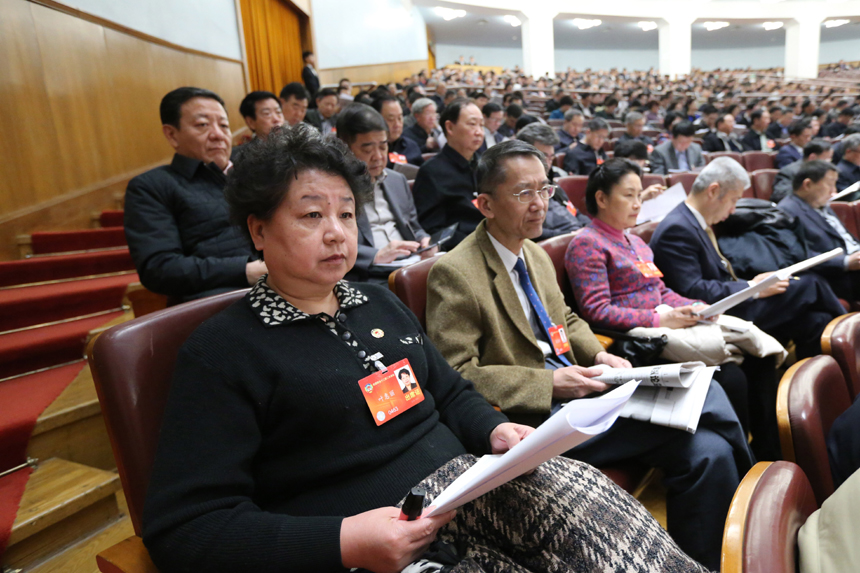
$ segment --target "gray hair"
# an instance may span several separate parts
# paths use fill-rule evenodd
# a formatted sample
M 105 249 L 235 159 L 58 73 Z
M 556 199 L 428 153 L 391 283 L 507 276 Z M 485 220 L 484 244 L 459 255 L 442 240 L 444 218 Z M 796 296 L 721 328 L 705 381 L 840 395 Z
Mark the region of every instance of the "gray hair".
M 536 143 L 554 147 L 559 144 L 560 140 L 557 134 L 550 126 L 542 124 L 538 122 L 534 122 L 525 126 L 516 134 L 516 138 L 520 140 L 533 145 Z
M 847 151 L 852 151 L 860 147 L 860 133 L 856 133 L 845 137 L 842 143 L 842 150 L 843 154 Z
M 423 97 L 416 100 L 412 105 L 412 111 L 413 115 L 418 115 L 422 113 L 424 109 L 431 105 L 436 105 L 432 99 L 425 97 Z
M 581 116 L 584 118 L 583 112 L 578 109 L 570 108 L 564 115 L 564 122 L 568 122 L 572 121 L 574 117 Z
M 634 123 L 639 120 L 644 118 L 643 114 L 635 111 L 631 111 L 626 117 L 626 125 L 630 125 Z
M 746 169 L 735 160 L 729 157 L 723 156 L 715 159 L 707 164 L 699 174 L 692 186 L 691 194 L 695 195 L 702 192 L 714 183 L 719 183 L 721 190 L 720 197 L 724 196 L 729 190 L 738 189 L 746 190 L 750 185 L 751 181 Z

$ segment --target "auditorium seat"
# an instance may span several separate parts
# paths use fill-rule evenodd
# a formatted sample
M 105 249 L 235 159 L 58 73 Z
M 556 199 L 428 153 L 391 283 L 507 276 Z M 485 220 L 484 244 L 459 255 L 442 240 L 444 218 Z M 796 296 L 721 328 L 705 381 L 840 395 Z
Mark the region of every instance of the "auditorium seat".
M 639 237 L 648 244 L 656 229 L 659 225 L 660 221 L 651 221 L 640 225 L 637 225 L 629 229 L 630 233 Z
M 426 161 L 436 155 L 436 152 L 432 152 L 434 153 L 423 153 L 422 156 L 423 160 Z
M 715 159 L 719 157 L 729 157 L 734 160 L 743 165 L 742 161 L 742 157 L 741 153 L 737 152 L 729 151 L 722 151 L 720 152 L 709 152 L 706 159 L 706 163 L 710 163 Z
M 655 184 L 666 186 L 666 180 L 664 176 L 659 174 L 643 174 L 641 178 L 642 182 L 643 189 Z
M 623 135 L 626 133 L 626 129 L 617 128 L 613 128 L 610 133 L 609 136 L 612 140 L 617 140 Z
M 860 217 L 860 201 L 846 202 L 838 201 L 830 202 L 830 206 L 843 224 L 850 233 L 856 237 L 858 236 L 858 230 L 860 230 L 860 223 L 857 222 Z
M 419 168 L 420 167 L 407 163 L 405 164 L 394 164 L 393 170 L 404 175 L 408 180 L 413 180 L 416 178 Z
M 413 179 L 407 181 L 408 185 L 409 185 L 410 191 L 414 191 L 414 186 L 415 180 Z
M 849 396 L 853 401 L 860 393 L 860 313 L 855 312 L 837 317 L 830 322 L 823 332 L 821 343 L 823 353 L 832 356 L 838 364 L 846 381 Z
M 614 147 L 615 141 L 610 139 L 605 139 L 602 148 L 605 152 L 613 151 Z
M 799 465 L 809 479 L 819 506 L 834 490 L 825 439 L 835 419 L 851 405 L 845 380 L 838 364 L 831 356 L 820 355 L 799 361 L 786 372 L 779 385 L 776 405 L 780 440 L 783 458 Z
M 661 132 L 658 130 L 650 129 L 646 129 L 642 131 L 642 135 L 654 139 L 660 136 Z
M 562 119 L 547 119 L 547 124 L 552 127 L 561 127 L 563 126 L 564 120 Z
M 388 278 L 389 289 L 416 315 L 422 327 L 426 329 L 427 282 L 430 270 L 444 253 L 440 253 L 435 256 L 401 268 L 391 273 Z
M 98 218 L 100 226 L 105 228 L 112 227 L 124 227 L 124 210 L 105 210 L 100 213 Z
M 667 185 L 670 187 L 678 183 L 682 184 L 687 194 L 691 192 L 692 187 L 698 175 L 697 173 L 685 172 L 680 173 L 672 173 L 667 176 Z
M 570 175 L 572 176 L 563 177 L 556 180 L 556 184 L 563 190 L 578 212 L 587 213 L 585 202 L 585 193 L 588 180 L 588 176 L 580 175 Z
M 553 263 L 555 269 L 557 282 L 562 292 L 566 302 L 571 307 L 575 307 L 575 300 L 571 285 L 565 268 L 564 261 L 566 252 L 571 241 L 581 230 L 581 229 L 572 233 L 561 235 L 544 240 L 539 243 L 549 255 Z
M 606 120 L 609 125 L 611 129 L 615 129 L 624 128 L 624 123 L 618 120 Z
M 810 484 L 802 469 L 790 461 L 758 462 L 744 477 L 734 495 L 726 519 L 722 546 L 721 573 L 795 573 L 797 569 L 797 535 L 800 528 L 818 507 Z
M 563 169 L 564 163 L 564 159 L 566 155 L 566 151 L 562 151 L 555 154 L 553 158 L 553 165 L 558 168 Z
M 95 384 L 136 536 L 109 550 L 104 557 L 98 558 L 101 571 L 156 572 L 140 542 L 143 505 L 157 446 L 160 427 L 179 348 L 200 323 L 244 296 L 248 288 L 185 303 L 126 323 L 109 330 L 97 338 L 88 354 Z M 110 569 L 110 563 L 116 563 L 117 555 L 130 560 L 130 569 Z
M 760 169 L 750 173 L 753 193 L 756 198 L 766 200 L 770 200 L 772 193 L 774 180 L 779 171 L 778 169 Z
M 752 172 L 763 169 L 774 169 L 774 155 L 772 152 L 754 151 L 747 151 L 742 154 L 742 164 L 748 172 Z

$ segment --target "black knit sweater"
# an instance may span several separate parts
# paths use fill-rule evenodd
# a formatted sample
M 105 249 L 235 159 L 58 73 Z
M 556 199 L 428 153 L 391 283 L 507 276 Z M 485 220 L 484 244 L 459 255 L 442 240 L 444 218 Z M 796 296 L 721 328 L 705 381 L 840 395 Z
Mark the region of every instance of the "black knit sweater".
M 144 512 L 144 541 L 160 571 L 230 571 L 329 571 L 342 569 L 339 539 L 342 518 L 378 507 L 394 505 L 418 482 L 449 460 L 465 452 L 488 453 L 490 431 L 505 420 L 446 362 L 425 336 L 416 318 L 388 290 L 367 284 L 357 288 L 342 281 L 335 290 L 342 308 L 334 317 L 304 315 L 261 282 L 246 297 L 198 327 L 180 351 Z M 368 356 L 381 351 L 385 365 L 408 358 L 425 395 L 424 401 L 377 428 L 357 382 L 375 371 Z M 375 328 L 384 331 L 381 339 L 370 335 Z

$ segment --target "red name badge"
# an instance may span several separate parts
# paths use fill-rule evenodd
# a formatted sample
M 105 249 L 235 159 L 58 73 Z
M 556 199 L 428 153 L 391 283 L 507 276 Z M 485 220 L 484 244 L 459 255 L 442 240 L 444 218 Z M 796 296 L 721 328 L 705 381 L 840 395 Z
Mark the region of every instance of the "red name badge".
M 603 164 L 604 162 L 604 160 L 603 159 L 598 157 L 596 161 L 596 164 L 599 166 Z
M 644 276 L 650 278 L 658 278 L 664 276 L 662 272 L 656 266 L 653 262 L 645 262 L 641 261 L 636 263 L 636 266 L 643 275 Z
M 570 344 L 563 326 L 560 325 L 549 328 L 549 333 L 551 341 L 553 345 L 555 354 L 560 355 L 570 351 Z
M 395 152 L 389 152 L 389 161 L 395 164 L 406 164 L 407 162 L 405 155 L 399 154 Z
M 571 215 L 576 216 L 577 214 L 577 210 L 570 200 L 569 202 L 569 199 L 566 203 L 566 207 L 568 211 L 569 211 Z
M 424 400 L 424 396 L 407 358 L 394 364 L 389 366 L 386 371 L 375 373 L 362 379 L 358 382 L 376 425 L 380 426 L 413 407 Z
M 473 198 L 471 202 L 476 209 L 478 209 L 478 200 L 477 198 Z

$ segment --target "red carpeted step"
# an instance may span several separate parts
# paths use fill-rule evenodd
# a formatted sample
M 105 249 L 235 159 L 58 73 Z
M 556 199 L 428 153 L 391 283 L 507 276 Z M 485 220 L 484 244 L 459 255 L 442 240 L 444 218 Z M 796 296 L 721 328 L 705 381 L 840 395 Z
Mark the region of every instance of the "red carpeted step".
M 100 225 L 105 228 L 110 227 L 124 227 L 124 210 L 104 210 L 100 216 Z
M 36 255 L 74 251 L 81 251 L 126 246 L 127 244 L 123 227 L 114 228 L 88 229 L 70 231 L 38 232 L 31 234 L 31 245 L 32 253 Z
M 83 356 L 84 348 L 89 331 L 99 327 L 123 314 L 121 310 L 96 316 L 28 330 L 0 335 L 0 379 L 79 359 Z
M 22 260 L 0 262 L 0 287 L 39 282 L 134 270 L 134 266 L 127 248 L 109 251 L 40 257 Z
M 122 275 L 10 289 L 0 290 L 0 332 L 76 317 L 119 308 L 128 284 L 139 280 L 135 273 Z

